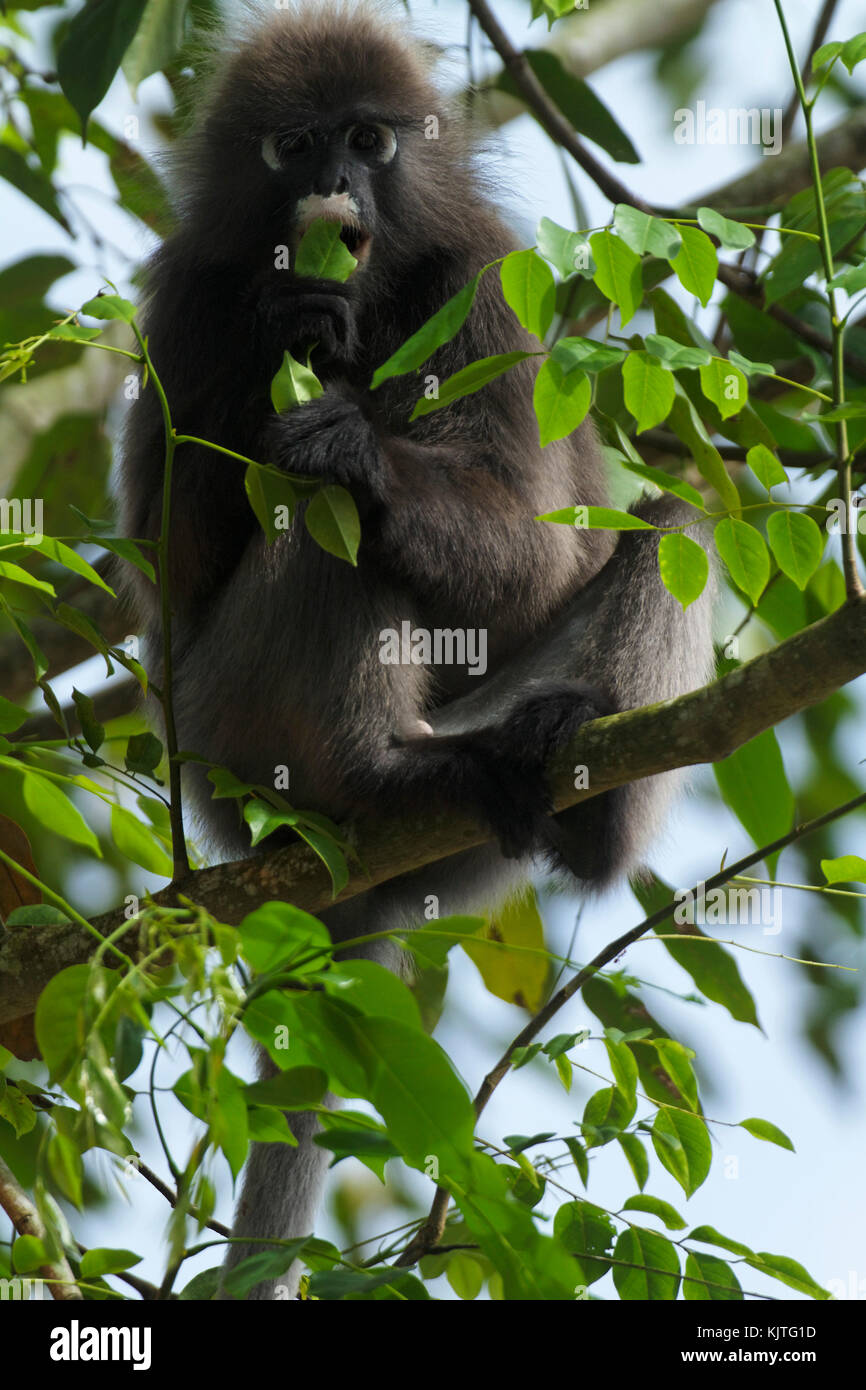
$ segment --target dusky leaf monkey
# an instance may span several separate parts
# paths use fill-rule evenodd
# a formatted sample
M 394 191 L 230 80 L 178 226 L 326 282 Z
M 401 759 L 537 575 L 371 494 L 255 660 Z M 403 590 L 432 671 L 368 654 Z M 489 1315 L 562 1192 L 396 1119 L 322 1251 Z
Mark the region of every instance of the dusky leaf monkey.
M 437 896 L 441 914 L 490 908 L 526 879 L 533 856 L 542 852 L 593 889 L 632 870 L 660 824 L 670 779 L 655 779 L 600 796 L 553 818 L 543 769 L 551 751 L 596 715 L 672 697 L 704 682 L 712 656 L 706 598 L 683 612 L 658 578 L 657 532 L 611 534 L 539 523 L 536 515 L 574 504 L 606 505 L 605 470 L 591 425 L 542 449 L 531 401 L 536 364 L 530 360 L 448 408 L 408 422 L 422 388 L 414 373 L 369 390 L 372 372 L 484 266 L 516 245 L 477 164 L 467 123 L 439 93 L 428 52 L 368 6 L 333 4 L 267 12 L 222 50 L 178 166 L 178 225 L 149 264 L 146 330 L 177 428 L 263 462 L 350 489 L 363 523 L 357 569 L 318 547 L 297 514 L 290 529 L 269 545 L 245 497 L 242 464 L 209 449 L 183 444 L 176 455 L 171 513 L 174 697 L 179 743 L 252 783 L 272 783 L 276 765 L 290 767 L 292 803 L 343 820 L 379 808 L 408 812 L 434 804 L 469 811 L 491 828 L 494 841 L 380 886 L 323 914 L 335 940 L 422 920 L 425 898 Z M 329 1155 L 313 1143 L 314 1116 L 290 1116 L 300 1145 L 254 1144 L 236 1217 L 235 1235 L 293 1237 L 311 1233 Z M 126 533 L 154 539 L 159 534 L 164 450 L 162 420 L 154 391 L 145 390 L 131 411 L 120 485 Z M 539 348 L 504 302 L 495 272 L 484 276 L 466 325 L 423 368 L 443 380 L 469 363 L 498 353 Z M 408 621 L 413 629 L 484 632 L 488 671 L 482 679 L 455 665 L 383 663 L 380 636 Z M 319 218 L 340 220 L 341 237 L 360 263 L 346 283 L 304 278 L 277 266 L 277 251 Z M 203 770 L 190 768 L 186 790 L 216 853 L 237 857 L 250 847 L 233 802 L 211 801 Z M 310 349 L 324 394 L 287 414 L 276 415 L 268 391 L 285 349 L 303 361 Z M 158 667 L 159 611 L 154 587 L 139 588 L 154 667 Z M 682 519 L 680 504 L 644 500 L 640 515 L 663 526 Z M 267 1300 L 284 1280 L 262 1282 L 249 1296 Z M 231 1245 L 229 1267 L 258 1248 Z

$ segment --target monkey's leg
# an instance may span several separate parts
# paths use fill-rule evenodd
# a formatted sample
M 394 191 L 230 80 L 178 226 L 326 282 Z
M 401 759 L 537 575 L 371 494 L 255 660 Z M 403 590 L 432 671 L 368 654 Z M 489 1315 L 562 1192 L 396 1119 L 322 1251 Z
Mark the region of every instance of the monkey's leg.
M 613 556 L 592 582 L 547 629 L 478 690 L 426 715 L 437 734 L 467 733 L 494 718 L 509 723 L 517 742 L 534 740 L 530 710 L 519 710 L 528 689 L 542 690 L 568 680 L 584 681 L 604 691 L 618 711 L 675 698 L 706 683 L 714 669 L 711 624 L 714 583 L 712 572 L 705 593 L 684 611 L 662 583 L 658 566 L 658 531 L 624 531 Z M 637 868 L 650 840 L 659 833 L 669 801 L 682 774 L 668 773 L 626 785 L 560 813 L 551 824 L 546 847 L 555 864 L 565 865 L 578 878 L 598 886 Z M 682 503 L 664 499 L 639 501 L 631 510 L 658 528 L 677 526 L 694 516 Z

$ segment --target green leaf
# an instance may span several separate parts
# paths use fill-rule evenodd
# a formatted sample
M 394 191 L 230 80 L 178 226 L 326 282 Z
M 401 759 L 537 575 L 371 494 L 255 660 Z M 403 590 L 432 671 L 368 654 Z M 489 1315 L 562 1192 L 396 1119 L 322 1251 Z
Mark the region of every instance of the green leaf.
M 568 71 L 555 53 L 546 50 L 530 49 L 525 52 L 526 59 L 545 91 L 573 127 L 584 136 L 598 145 L 617 162 L 639 163 L 640 158 L 628 136 L 588 84 Z M 522 95 L 508 71 L 504 70 L 497 79 L 496 87 L 523 101 Z
M 713 444 L 701 419 L 679 381 L 675 381 L 676 398 L 668 419 L 669 427 L 688 445 L 698 469 L 707 482 L 715 489 L 727 509 L 736 512 L 740 510 L 740 499 L 737 489 L 729 477 L 720 454 Z
M 360 521 L 354 499 L 346 489 L 335 485 L 330 485 L 321 489 L 309 502 L 304 517 L 306 528 L 317 543 L 327 552 L 353 565 L 357 565 L 357 554 L 361 536 Z
M 96 718 L 94 704 L 92 698 L 73 687 L 72 695 L 79 722 L 85 739 L 91 749 L 95 753 L 103 743 L 105 735 L 104 728 Z
M 481 359 L 472 363 L 445 380 L 438 388 L 437 394 L 420 398 L 413 409 L 410 420 L 438 411 L 458 400 L 476 392 L 533 354 L 522 350 Z
M 566 372 L 578 366 L 588 372 L 600 372 L 611 366 L 623 362 L 627 355 L 624 349 L 590 338 L 574 336 L 559 339 L 551 350 L 551 355 Z
M 717 408 L 723 420 L 738 413 L 748 401 L 748 388 L 747 379 L 741 371 L 725 359 L 715 357 L 707 364 L 700 368 L 700 380 L 703 393 Z
M 342 224 L 337 221 L 318 218 L 307 228 L 298 245 L 294 265 L 294 273 L 301 277 L 315 277 L 344 283 L 357 267 L 358 261 L 341 239 Z
M 657 1038 L 648 1041 L 647 1045 L 654 1048 L 664 1071 L 677 1088 L 684 1103 L 692 1110 L 698 1112 L 699 1106 L 697 1084 L 692 1065 L 693 1052 L 674 1039 L 666 1038 Z
M 163 745 L 155 735 L 148 731 L 129 736 L 124 756 L 124 763 L 127 770 L 138 775 L 152 776 L 163 756 Z
M 793 822 L 794 802 L 775 732 L 770 728 L 746 743 L 732 754 L 714 765 L 715 776 L 723 797 L 757 846 L 769 843 L 787 833 Z
M 621 1300 L 631 1301 L 671 1301 L 676 1298 L 679 1282 L 680 1265 L 676 1249 L 669 1240 L 659 1234 L 640 1227 L 631 1227 L 620 1234 L 614 1250 L 614 1258 L 621 1263 L 613 1265 L 613 1281 Z
M 71 920 L 67 914 L 52 905 L 38 903 L 19 907 L 12 910 L 5 919 L 7 925 L 22 926 L 46 926 L 65 925 Z
M 725 518 L 717 524 L 714 534 L 717 547 L 735 583 L 751 600 L 753 604 L 757 603 L 770 577 L 770 558 L 762 535 L 750 524 L 738 519 Z
M 54 1133 L 48 1140 L 46 1156 L 49 1170 L 53 1181 L 68 1200 L 80 1210 L 83 1200 L 83 1165 L 80 1151 L 76 1144 L 63 1133 Z
M 616 1231 L 610 1216 L 604 1209 L 584 1200 L 577 1200 L 563 1204 L 557 1209 L 554 1219 L 554 1233 L 565 1249 L 577 1259 L 586 1284 L 590 1284 L 603 1277 L 610 1268 L 610 1263 L 602 1257 L 613 1248 L 616 1237 Z
M 341 848 L 335 841 L 333 835 L 312 824 L 310 818 L 313 813 L 302 813 L 294 827 L 296 832 L 322 861 L 330 876 L 332 883 L 332 894 L 334 899 L 347 884 L 349 875 L 345 855 Z
M 736 1255 L 744 1257 L 754 1254 L 749 1247 L 724 1236 L 713 1227 L 708 1225 L 703 1225 L 693 1229 L 685 1239 L 696 1240 L 721 1247 Z
M 172 878 L 172 862 L 150 828 L 143 823 L 127 808 L 113 803 L 111 810 L 111 827 L 112 839 L 125 857 L 149 871 L 167 878 Z
M 542 217 L 537 228 L 537 248 L 539 253 L 550 262 L 563 278 L 567 279 L 576 272 L 583 273 L 589 269 L 589 246 L 586 238 L 576 232 L 567 230 L 546 217 Z
M 284 351 L 282 364 L 272 380 L 270 391 L 272 404 L 277 413 L 284 413 L 323 395 L 324 388 L 312 369 L 296 360 L 288 351 Z
M 283 1110 L 304 1110 L 321 1103 L 328 1087 L 328 1075 L 318 1067 L 293 1067 L 265 1080 L 249 1084 L 244 1087 L 244 1096 L 249 1104 L 261 1106 L 276 1106 Z
M 681 245 L 681 237 L 677 227 L 656 217 L 647 214 L 627 204 L 617 204 L 614 213 L 614 227 L 617 233 L 628 246 L 640 256 L 650 254 L 668 260 L 677 254 Z
M 242 1260 L 228 1273 L 223 1276 L 223 1287 L 234 1299 L 245 1300 L 254 1287 L 264 1280 L 278 1279 L 285 1274 L 295 1259 L 301 1256 L 308 1237 L 282 1242 L 279 1247 L 263 1250 Z
M 672 938 L 670 924 L 664 923 L 655 928 L 669 954 L 691 977 L 702 994 L 725 1007 L 735 1019 L 760 1027 L 754 1001 L 741 977 L 735 960 L 723 947 L 706 936 L 696 925 L 677 922 L 676 927 L 680 939 Z M 642 881 L 633 883 L 632 888 L 646 917 L 671 900 L 672 889 L 655 877 L 648 883 Z M 691 937 L 700 937 L 698 944 L 688 945 Z
M 82 964 L 65 968 L 52 978 L 40 995 L 35 1012 L 35 1030 L 40 1052 L 52 1079 L 60 1080 L 66 1075 L 81 1046 L 83 1038 L 83 1014 L 95 977 L 90 966 Z
M 4 734 L 17 730 L 30 716 L 30 711 L 10 701 L 4 697 L 0 696 L 0 733 Z
M 631 1196 L 623 1203 L 623 1210 L 638 1210 L 658 1216 L 669 1230 L 676 1230 L 683 1229 L 687 1223 L 670 1203 L 648 1194 Z
M 617 1136 L 617 1140 L 625 1155 L 639 1188 L 643 1189 L 649 1174 L 649 1161 L 643 1144 L 636 1134 L 625 1133 Z
M 540 339 L 544 338 L 551 324 L 555 308 L 555 284 L 552 272 L 546 262 L 532 249 L 510 253 L 500 265 L 500 274 L 503 296 L 523 327 Z
M 331 964 L 325 982 L 326 991 L 356 1008 L 362 1014 L 383 1018 L 391 1018 L 411 1028 L 421 1029 L 421 1017 L 416 999 L 409 987 L 389 970 L 372 960 L 364 959 L 340 960 Z
M 539 516 L 535 520 L 571 525 L 581 529 L 623 530 L 656 529 L 652 524 L 633 514 L 610 508 L 578 506 Z
M 570 435 L 581 423 L 588 413 L 591 402 L 591 385 L 585 373 L 579 367 L 566 372 L 552 356 L 543 362 L 536 377 L 533 395 L 533 404 L 539 427 L 541 447 Z
M 37 579 L 22 567 L 12 562 L 0 561 L 0 580 L 17 583 L 25 587 L 36 589 L 52 596 L 56 596 L 56 591 L 51 583 Z
M 629 1104 L 633 1104 L 635 1100 L 638 1075 L 637 1063 L 628 1044 L 621 1041 L 615 1041 L 607 1035 L 605 1044 L 615 1081 L 618 1088 L 623 1094 Z
M 860 264 L 845 267 L 827 282 L 828 288 L 841 289 L 851 294 L 866 287 L 866 261 Z
M 703 593 L 709 574 L 708 558 L 702 546 L 679 531 L 662 536 L 659 545 L 659 564 L 662 581 L 668 590 L 685 609 Z
M 102 857 L 98 839 L 75 806 L 57 785 L 31 768 L 19 767 L 23 780 L 23 796 L 25 804 L 35 819 L 53 835 L 59 835 L 73 843 L 89 849 L 98 857 Z
M 866 402 L 860 401 L 848 401 L 839 406 L 818 414 L 803 411 L 800 420 L 812 424 L 835 423 L 850 419 L 858 419 L 866 417 Z
M 259 464 L 251 461 L 245 470 L 244 487 L 249 503 L 269 543 L 273 542 L 281 532 L 286 530 L 293 516 L 298 500 L 298 494 L 295 482 L 275 466 Z M 285 520 L 285 525 L 277 526 L 277 519 Z
M 848 855 L 837 858 L 821 860 L 821 868 L 826 878 L 828 883 L 847 882 L 861 882 L 866 883 L 866 859 L 856 855 Z
M 590 237 L 590 244 L 596 264 L 596 270 L 593 280 L 603 294 L 620 308 L 622 326 L 626 325 L 634 315 L 640 304 L 642 296 L 641 259 L 622 239 L 606 229 Z
M 647 350 L 660 360 L 671 371 L 687 368 L 694 368 L 708 364 L 713 357 L 707 349 L 684 345 L 668 337 L 658 334 L 648 334 L 645 343 Z
M 851 75 L 856 66 L 866 57 L 866 32 L 862 32 L 845 42 L 841 51 L 841 59 Z
M 180 1301 L 214 1301 L 222 1284 L 224 1271 L 222 1266 L 218 1265 L 197 1274 L 187 1283 L 177 1296 Z
M 697 219 L 701 228 L 710 235 L 716 237 L 725 249 L 740 251 L 753 247 L 756 239 L 752 229 L 725 217 L 714 209 L 704 206 L 698 208 Z
M 320 969 L 330 957 L 331 939 L 327 929 L 318 919 L 291 904 L 274 901 L 264 904 L 247 915 L 240 923 L 238 929 L 241 938 L 244 957 L 257 973 L 269 973 L 291 956 L 308 955 L 311 949 L 318 949 L 320 955 L 313 968 Z
M 49 1262 L 44 1242 L 35 1236 L 23 1235 L 13 1241 L 12 1250 L 12 1267 L 18 1273 L 28 1273 Z
M 635 1102 L 618 1087 L 605 1087 L 594 1093 L 586 1103 L 581 1122 L 582 1134 L 587 1147 L 595 1147 L 611 1142 L 630 1122 L 634 1114 Z
M 728 356 L 728 360 L 742 371 L 748 377 L 753 375 L 764 376 L 775 376 L 775 369 L 772 363 L 752 361 L 734 349 L 730 349 Z
M 831 1294 L 814 1280 L 803 1266 L 791 1258 L 762 1251 L 746 1256 L 746 1263 L 753 1268 L 780 1281 L 785 1285 L 820 1301 L 825 1301 L 831 1299 Z
M 767 1120 L 759 1118 L 750 1118 L 740 1122 L 740 1126 L 746 1130 L 755 1138 L 773 1143 L 792 1152 L 795 1152 L 794 1145 L 788 1136 L 779 1128 Z
M 113 293 L 105 293 L 88 300 L 81 308 L 80 312 L 94 318 L 105 320 L 117 320 L 122 322 L 131 323 L 137 312 L 136 306 L 126 299 Z
M 741 1287 L 733 1271 L 728 1263 L 714 1256 L 699 1252 L 690 1251 L 687 1256 L 683 1286 L 683 1296 L 686 1301 L 742 1301 L 743 1296 Z
M 69 23 L 57 57 L 58 80 L 65 95 L 81 119 L 83 136 L 85 136 L 89 116 L 107 93 L 121 60 L 134 37 L 147 4 L 147 0 L 89 0 Z
M 753 472 L 769 493 L 772 487 L 780 483 L 788 483 L 787 473 L 774 454 L 764 444 L 758 444 L 747 450 L 746 461 Z
M 87 1279 L 122 1272 L 140 1263 L 142 1257 L 129 1250 L 104 1248 L 91 1248 L 81 1256 L 81 1277 Z
M 484 1283 L 484 1271 L 479 1261 L 468 1252 L 456 1251 L 450 1255 L 446 1268 L 446 1276 L 449 1284 L 460 1299 L 464 1301 L 474 1300 L 481 1291 Z
M 693 227 L 681 226 L 682 246 L 670 263 L 680 282 L 686 290 L 696 295 L 705 308 L 708 304 L 712 294 L 718 267 L 718 258 L 713 244 L 703 231 Z
M 669 492 L 705 512 L 704 503 L 700 493 L 691 484 L 660 469 L 622 457 L 619 461 L 622 467 L 664 492 Z
M 824 536 L 812 517 L 792 510 L 782 509 L 772 513 L 767 522 L 767 532 L 770 545 L 779 567 L 800 589 L 804 589 L 820 564 L 824 546 Z
M 666 418 L 674 402 L 675 391 L 673 377 L 654 356 L 647 352 L 631 351 L 622 366 L 625 406 L 637 421 L 639 433 L 660 423 Z
M 822 45 L 817 49 L 812 58 L 812 71 L 815 72 L 829 61 L 833 60 L 841 53 L 843 46 L 842 42 L 834 41 Z
M 472 281 L 449 300 L 387 360 L 374 372 L 370 390 L 374 390 L 389 378 L 407 373 L 421 366 L 439 347 L 453 339 L 464 323 L 473 305 L 483 269 Z
M 168 68 L 183 44 L 185 18 L 188 0 L 150 0 L 146 7 L 138 29 L 123 59 L 122 68 L 135 98 L 140 82 L 147 77 Z
M 673 1176 L 689 1198 L 702 1184 L 709 1173 L 712 1156 L 710 1140 L 705 1123 L 699 1116 L 667 1106 L 660 1106 L 653 1124 L 652 1141 L 656 1154 L 662 1164 Z

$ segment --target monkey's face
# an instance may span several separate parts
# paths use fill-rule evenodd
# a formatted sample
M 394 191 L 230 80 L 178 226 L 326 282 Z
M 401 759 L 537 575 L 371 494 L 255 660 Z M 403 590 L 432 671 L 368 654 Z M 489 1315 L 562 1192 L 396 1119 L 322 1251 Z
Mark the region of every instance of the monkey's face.
M 383 186 L 392 177 L 398 156 L 398 132 L 392 123 L 353 112 L 342 119 L 326 124 L 288 125 L 268 133 L 261 139 L 260 154 L 267 181 L 265 203 L 285 225 L 283 233 L 291 252 L 286 273 L 268 274 L 263 288 L 265 314 L 282 338 L 282 346 L 303 351 L 316 344 L 316 360 L 350 360 L 357 344 L 356 318 L 359 302 L 364 296 L 362 280 L 371 259 L 375 262 L 377 236 L 381 226 L 380 203 L 387 202 Z M 359 264 L 349 284 L 294 275 L 294 256 L 302 236 L 318 218 L 339 223 L 341 239 Z
M 315 126 L 284 129 L 266 135 L 261 142 L 261 155 L 277 187 L 284 187 L 295 199 L 293 236 L 296 241 L 317 217 L 341 222 L 341 238 L 362 265 L 369 256 L 376 227 L 377 193 L 398 152 L 397 130 L 385 121 L 352 117 L 331 127 Z

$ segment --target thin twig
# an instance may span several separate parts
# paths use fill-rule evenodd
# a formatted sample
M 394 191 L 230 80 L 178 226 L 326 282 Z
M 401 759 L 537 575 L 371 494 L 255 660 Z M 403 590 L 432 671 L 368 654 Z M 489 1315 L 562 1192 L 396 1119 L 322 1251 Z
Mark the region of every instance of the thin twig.
M 514 46 L 486 0 L 468 0 L 469 9 L 476 18 L 481 28 L 495 49 L 528 107 L 551 138 L 568 152 L 608 198 L 615 203 L 628 203 L 648 213 L 652 211 L 649 205 L 633 193 L 602 165 L 577 136 L 570 122 L 551 99 L 537 78 L 524 52 Z
M 591 978 L 649 931 L 673 915 L 681 899 L 677 897 L 606 946 L 564 986 L 554 995 L 510 1043 L 496 1064 L 486 1076 L 474 1100 L 476 1118 L 480 1117 L 495 1090 L 511 1068 L 511 1058 L 516 1049 L 528 1046 L 556 1015 Z M 720 887 L 759 861 L 778 852 L 798 840 L 866 804 L 866 792 L 819 817 L 795 827 L 787 834 L 755 851 L 702 882 L 705 892 Z M 429 1214 L 406 1249 L 396 1262 L 398 1267 L 406 1267 L 415 1263 L 441 1241 L 445 1226 L 450 1194 L 441 1186 L 436 1192 Z M 692 892 L 696 896 L 701 885 L 696 885 Z

